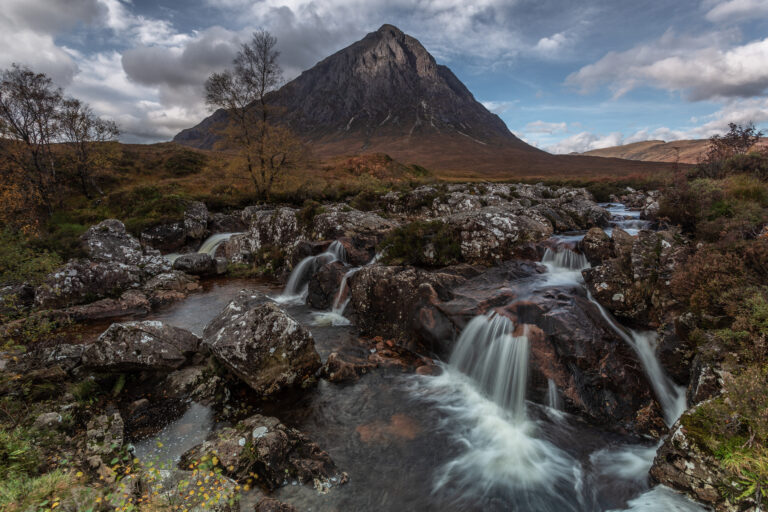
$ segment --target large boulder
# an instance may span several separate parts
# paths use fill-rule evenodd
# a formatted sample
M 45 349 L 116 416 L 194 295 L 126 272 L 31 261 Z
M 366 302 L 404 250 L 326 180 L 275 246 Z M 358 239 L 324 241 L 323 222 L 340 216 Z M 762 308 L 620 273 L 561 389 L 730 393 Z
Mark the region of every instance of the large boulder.
M 308 287 L 307 304 L 316 309 L 322 310 L 331 308 L 343 278 L 349 269 L 342 263 L 338 261 L 334 261 L 326 264 L 321 267 L 311 276 Z
M 213 275 L 217 273 L 217 265 L 215 259 L 208 254 L 204 253 L 188 253 L 180 256 L 174 260 L 173 267 L 174 270 L 184 272 L 192 275 L 203 276 Z
M 128 233 L 123 223 L 115 219 L 107 219 L 89 228 L 81 237 L 83 248 L 87 256 L 95 262 L 115 262 L 138 266 L 143 256 L 141 245 L 138 240 Z
M 537 242 L 545 239 L 552 235 L 553 229 L 549 221 L 538 213 L 531 211 L 519 214 L 501 207 L 493 206 L 455 214 L 444 219 L 445 223 L 456 231 L 460 244 L 460 249 L 463 260 L 470 263 L 493 264 L 513 257 L 519 247 L 529 242 Z
M 175 251 L 184 247 L 186 243 L 186 234 L 183 222 L 173 222 L 154 226 L 143 231 L 140 236 L 141 243 L 147 246 L 166 252 Z
M 598 227 L 594 227 L 588 231 L 578 245 L 583 254 L 586 256 L 591 265 L 598 265 L 613 256 L 613 248 L 611 240 L 602 228 Z
M 308 384 L 321 364 L 311 333 L 273 302 L 264 302 L 264 297 L 257 292 L 244 290 L 226 306 L 223 311 L 204 329 L 203 340 L 218 360 L 263 397 L 267 397 L 289 388 L 299 387 Z
M 248 232 L 233 236 L 227 241 L 222 243 L 221 251 L 228 261 L 239 263 L 252 261 L 261 248 L 272 247 L 279 249 L 290 261 L 299 243 L 306 237 L 304 229 L 299 223 L 294 208 L 281 207 L 274 210 L 254 209 L 246 208 L 243 213 L 250 222 Z
M 156 275 L 143 284 L 142 289 L 147 295 L 152 306 L 157 306 L 183 299 L 191 292 L 201 289 L 197 278 L 180 271 L 175 270 Z
M 327 209 L 314 217 L 312 230 L 314 239 L 333 240 L 344 237 L 351 238 L 370 236 L 380 241 L 390 231 L 399 225 L 398 223 L 384 218 L 373 212 L 366 212 L 339 206 L 334 206 Z
M 82 365 L 96 371 L 111 372 L 121 372 L 135 370 L 167 371 L 176 369 L 191 361 L 200 349 L 200 338 L 191 332 L 156 321 L 113 323 L 96 341 L 87 347 L 82 356 Z
M 203 443 L 187 451 L 182 457 L 182 466 L 193 465 L 205 457 L 209 459 L 215 457 L 226 475 L 243 483 L 255 475 L 259 484 L 270 491 L 282 486 L 290 479 L 295 479 L 302 483 L 312 482 L 318 490 L 323 491 L 336 483 L 343 483 L 347 476 L 339 473 L 329 455 L 297 429 L 285 426 L 277 418 L 255 415 L 240 422 L 235 427 L 226 427 L 211 433 Z
M 183 221 L 184 229 L 187 241 L 193 240 L 200 241 L 207 237 L 209 233 L 208 227 L 209 217 L 209 213 L 205 204 L 199 201 L 195 201 L 190 203 L 185 211 Z
M 138 266 L 117 262 L 94 262 L 87 260 L 72 260 L 60 269 L 47 276 L 43 284 L 36 289 L 35 301 L 38 306 L 47 308 L 62 307 L 79 304 L 118 294 L 126 289 L 139 287 L 142 281 L 142 274 Z

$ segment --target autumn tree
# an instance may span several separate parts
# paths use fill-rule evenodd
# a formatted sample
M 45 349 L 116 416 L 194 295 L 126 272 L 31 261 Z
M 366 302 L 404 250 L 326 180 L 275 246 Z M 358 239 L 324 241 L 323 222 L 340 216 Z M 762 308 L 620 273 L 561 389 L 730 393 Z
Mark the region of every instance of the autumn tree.
M 27 200 L 41 206 L 50 213 L 53 208 L 60 182 L 52 145 L 56 138 L 58 127 L 58 111 L 62 101 L 62 91 L 53 85 L 52 80 L 44 74 L 34 72 L 28 68 L 13 64 L 11 68 L 3 71 L 0 76 L 0 149 L 3 154 L 2 172 L 4 181 L 17 182 L 26 189 L 20 192 Z
M 88 105 L 74 98 L 67 98 L 63 102 L 58 115 L 59 121 L 59 136 L 63 146 L 64 161 L 70 175 L 76 180 L 82 192 L 87 198 L 91 198 L 94 191 L 101 195 L 103 194 L 94 179 L 96 172 L 109 166 L 114 152 L 114 143 L 120 132 L 116 124 L 112 121 L 99 118 Z
M 243 44 L 234 61 L 231 69 L 210 75 L 206 83 L 206 103 L 212 108 L 224 108 L 228 114 L 228 121 L 220 130 L 224 147 L 237 149 L 243 159 L 244 166 L 254 185 L 259 196 L 268 200 L 274 185 L 288 169 L 295 167 L 303 159 L 303 146 L 294 135 L 284 124 L 279 122 L 278 109 L 268 102 L 269 93 L 275 91 L 282 81 L 282 71 L 278 63 L 277 39 L 268 32 L 262 30 L 253 33 L 251 40 Z

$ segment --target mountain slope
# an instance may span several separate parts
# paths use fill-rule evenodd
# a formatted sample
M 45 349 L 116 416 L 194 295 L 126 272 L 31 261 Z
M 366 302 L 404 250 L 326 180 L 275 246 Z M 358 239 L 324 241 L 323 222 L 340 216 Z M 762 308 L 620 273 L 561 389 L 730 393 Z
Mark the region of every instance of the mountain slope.
M 357 42 L 323 60 L 269 96 L 268 101 L 280 109 L 282 119 L 305 141 L 310 144 L 315 155 L 320 158 L 375 152 L 383 152 L 404 163 L 416 163 L 436 171 L 456 175 L 510 175 L 543 176 L 566 172 L 599 172 L 619 168 L 627 173 L 649 169 L 646 165 L 551 155 L 527 144 L 512 134 L 501 119 L 487 110 L 446 66 L 439 65 L 419 41 L 390 25 L 385 25 Z M 213 127 L 227 118 L 227 112 L 219 110 L 196 126 L 181 132 L 173 140 L 178 143 L 206 149 L 213 147 L 216 139 Z
M 645 141 L 624 145 L 589 151 L 581 154 L 588 156 L 629 159 L 641 161 L 668 162 L 673 162 L 679 157 L 679 163 L 697 164 L 705 155 L 710 141 L 706 139 L 682 140 L 667 142 L 660 140 Z M 768 139 L 764 138 L 757 145 L 768 148 Z

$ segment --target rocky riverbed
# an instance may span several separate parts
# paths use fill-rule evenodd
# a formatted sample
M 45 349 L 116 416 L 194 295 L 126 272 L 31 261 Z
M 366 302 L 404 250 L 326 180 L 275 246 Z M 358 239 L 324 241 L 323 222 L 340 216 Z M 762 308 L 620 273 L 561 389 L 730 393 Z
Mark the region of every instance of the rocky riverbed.
M 2 393 L 21 396 L 23 385 L 47 389 L 26 414 L 53 456 L 66 457 L 100 488 L 122 482 L 121 499 L 136 500 L 157 481 L 145 465 L 163 464 L 163 489 L 197 477 L 202 468 L 216 467 L 218 493 L 240 496 L 239 503 L 217 500 L 214 509 L 260 510 L 701 510 L 700 506 L 663 487 L 654 487 L 652 478 L 726 511 L 728 505 L 705 488 L 714 480 L 704 462 L 691 474 L 677 419 L 686 407 L 711 396 L 701 385 L 713 369 L 697 363 L 680 335 L 686 320 L 677 316 L 669 278 L 691 249 L 675 230 L 652 230 L 658 195 L 633 192 L 632 211 L 618 204 L 598 205 L 586 190 L 518 184 L 428 186 L 384 196 L 375 211 L 361 211 L 340 203 L 310 209 L 257 206 L 226 214 L 210 214 L 202 203 L 193 204 L 182 223 L 155 227 L 135 239 L 117 219 L 94 225 L 82 238 L 86 259 L 70 261 L 32 292 L 16 296 L 31 318 L 73 324 L 47 344 L 2 353 L 2 375 L 19 385 L 5 385 Z M 227 278 L 227 272 L 247 264 L 272 278 Z M 5 337 L 12 337 L 28 324 L 20 321 L 2 326 Z

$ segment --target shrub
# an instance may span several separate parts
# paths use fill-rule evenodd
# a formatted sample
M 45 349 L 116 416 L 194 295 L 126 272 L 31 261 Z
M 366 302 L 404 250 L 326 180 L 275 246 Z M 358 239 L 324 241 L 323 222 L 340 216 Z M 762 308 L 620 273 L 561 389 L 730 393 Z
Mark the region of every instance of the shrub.
M 312 200 L 306 200 L 302 208 L 297 213 L 297 220 L 300 226 L 308 230 L 312 229 L 314 222 L 314 218 L 318 215 L 324 212 L 324 207 L 319 202 Z
M 439 221 L 431 222 L 415 222 L 396 229 L 389 233 L 381 245 L 384 261 L 389 264 L 406 264 L 429 267 L 451 265 L 461 261 L 461 252 L 457 234 L 451 227 Z
M 207 158 L 204 154 L 189 150 L 181 150 L 171 154 L 166 160 L 163 165 L 166 171 L 175 176 L 185 176 L 201 172 L 207 163 Z
M 50 252 L 44 249 L 36 251 L 28 244 L 26 239 L 20 235 L 4 229 L 0 233 L 0 285 L 27 283 L 38 284 L 51 272 L 61 265 L 62 261 L 58 254 Z

